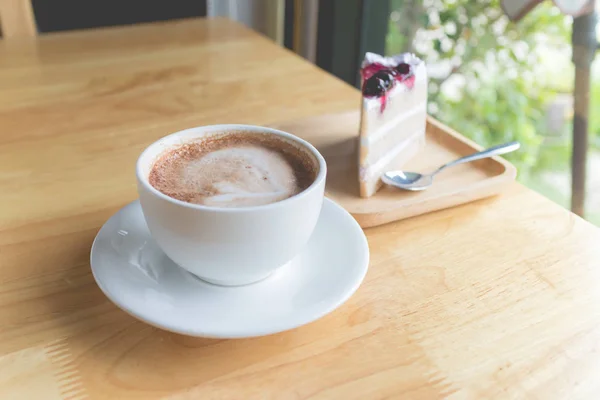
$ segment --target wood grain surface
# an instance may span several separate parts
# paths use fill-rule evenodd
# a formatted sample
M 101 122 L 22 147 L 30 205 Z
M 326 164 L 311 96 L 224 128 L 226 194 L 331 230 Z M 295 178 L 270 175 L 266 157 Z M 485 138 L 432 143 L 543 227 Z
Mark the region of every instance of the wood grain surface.
M 349 211 L 363 228 L 372 227 L 414 216 L 466 203 L 500 193 L 509 185 L 514 183 L 516 168 L 504 159 L 496 157 L 460 165 L 442 172 L 436 176 L 434 185 L 426 191 L 411 192 L 385 186 L 369 198 L 360 198 L 358 176 L 358 134 L 360 122 L 360 112 L 356 109 L 352 111 L 327 114 L 278 123 L 275 127 L 302 137 L 316 146 L 326 159 L 328 169 L 326 195 Z M 426 145 L 409 162 L 402 166 L 403 170 L 429 173 L 448 162 L 481 150 L 479 146 L 429 116 L 426 132 Z
M 321 320 L 286 333 L 248 340 L 201 340 L 160 331 L 130 317 L 109 302 L 94 283 L 89 266 L 89 251 L 93 238 L 104 221 L 119 208 L 136 198 L 134 164 L 139 151 L 164 134 L 192 126 L 222 122 L 264 124 L 353 109 L 359 104 L 359 92 L 249 30 L 224 20 L 190 20 L 0 41 L 0 399 L 432 399 L 442 398 L 465 399 L 597 399 L 600 395 L 600 232 L 588 223 L 515 183 L 500 196 L 366 230 L 371 252 L 370 270 L 363 285 L 343 307 Z

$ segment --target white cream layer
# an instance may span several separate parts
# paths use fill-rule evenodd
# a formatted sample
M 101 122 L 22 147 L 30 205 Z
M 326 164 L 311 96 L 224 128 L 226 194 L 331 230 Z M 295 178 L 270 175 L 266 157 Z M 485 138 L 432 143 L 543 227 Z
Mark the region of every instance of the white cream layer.
M 373 144 L 386 135 L 390 131 L 395 128 L 397 129 L 401 121 L 421 112 L 426 112 L 426 102 L 424 102 L 396 116 L 388 121 L 374 132 L 373 132 L 366 136 L 361 136 L 360 140 L 362 146 L 368 146 Z
M 393 147 L 373 164 L 366 167 L 362 167 L 359 172 L 360 180 L 365 181 L 369 180 L 372 178 L 379 178 L 384 171 L 381 171 L 405 149 L 414 142 L 419 140 L 423 140 L 425 133 L 424 129 L 414 133 L 409 139 L 402 141 Z

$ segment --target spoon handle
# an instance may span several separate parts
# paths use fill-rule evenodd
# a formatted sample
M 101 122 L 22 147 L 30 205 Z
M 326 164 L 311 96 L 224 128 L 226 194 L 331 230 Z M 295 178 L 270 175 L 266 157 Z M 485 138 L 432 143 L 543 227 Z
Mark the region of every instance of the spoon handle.
M 434 175 L 447 168 L 453 166 L 478 160 L 494 156 L 508 153 L 517 150 L 520 146 L 520 142 L 514 141 L 492 147 L 487 149 L 458 159 L 450 162 L 442 166 L 435 171 L 432 175 Z

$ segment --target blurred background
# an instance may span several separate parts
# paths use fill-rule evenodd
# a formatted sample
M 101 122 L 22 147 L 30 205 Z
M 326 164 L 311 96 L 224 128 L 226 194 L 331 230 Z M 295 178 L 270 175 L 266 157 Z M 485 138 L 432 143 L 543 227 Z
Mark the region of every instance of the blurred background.
M 429 111 L 431 115 L 484 146 L 515 140 L 522 142 L 522 150 L 507 156 L 519 169 L 519 181 L 565 207 L 572 209 L 600 227 L 600 61 L 591 62 L 596 48 L 590 49 L 589 65 L 580 62 L 580 67 L 590 71 L 589 89 L 585 84 L 575 92 L 575 67 L 572 60 L 572 49 L 574 20 L 584 18 L 580 27 L 593 30 L 594 47 L 600 30 L 596 29 L 595 14 L 584 17 L 569 15 L 550 1 L 498 0 L 172 0 L 105 0 L 98 2 L 75 0 L 1 0 L 0 9 L 10 3 L 31 12 L 33 30 L 42 33 L 193 17 L 224 17 L 236 20 L 260 32 L 352 85 L 359 86 L 358 70 L 366 50 L 390 55 L 411 50 L 425 60 L 430 74 Z M 589 95 L 589 111 L 579 116 L 587 121 L 589 136 L 579 138 L 579 151 L 575 155 L 574 164 L 587 165 L 587 175 L 584 168 L 571 169 L 573 137 L 574 105 L 577 99 L 584 102 Z M 28 34 L 15 28 L 8 12 L 0 22 L 3 36 Z M 529 5 L 529 12 L 511 20 L 504 10 L 515 5 Z M 582 1 L 563 1 L 569 5 L 576 5 Z M 572 185 L 573 178 L 580 183 Z M 592 1 L 592 8 L 599 5 Z
M 571 157 L 573 124 L 574 66 L 571 60 L 571 34 L 573 18 L 565 15 L 551 2 L 543 2 L 517 23 L 511 23 L 501 9 L 498 1 L 413 1 L 391 0 L 385 51 L 388 54 L 410 50 L 414 51 L 427 61 L 431 75 L 429 113 L 484 146 L 515 139 L 522 143 L 522 151 L 507 157 L 519 168 L 519 181 L 565 207 L 569 208 L 571 199 Z M 600 226 L 600 61 L 592 63 L 589 116 L 589 131 L 585 217 Z

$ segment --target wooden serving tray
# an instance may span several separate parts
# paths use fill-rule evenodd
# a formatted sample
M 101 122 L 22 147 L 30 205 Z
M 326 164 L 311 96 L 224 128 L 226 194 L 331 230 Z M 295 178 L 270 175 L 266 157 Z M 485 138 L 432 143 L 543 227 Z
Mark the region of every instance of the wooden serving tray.
M 273 127 L 292 133 L 310 142 L 317 147 L 327 160 L 328 168 L 326 195 L 349 211 L 363 228 L 371 227 L 437 210 L 451 207 L 500 193 L 505 185 L 515 180 L 516 168 L 504 159 L 497 157 L 477 161 L 450 168 L 436 175 L 433 187 L 421 192 L 409 192 L 385 186 L 369 199 L 359 197 L 357 157 L 357 142 L 360 113 L 355 111 L 336 114 L 330 114 L 274 124 Z M 426 135 L 427 144 L 423 150 L 406 165 L 407 170 L 419 172 L 430 172 L 446 162 L 481 150 L 480 146 L 428 116 Z

